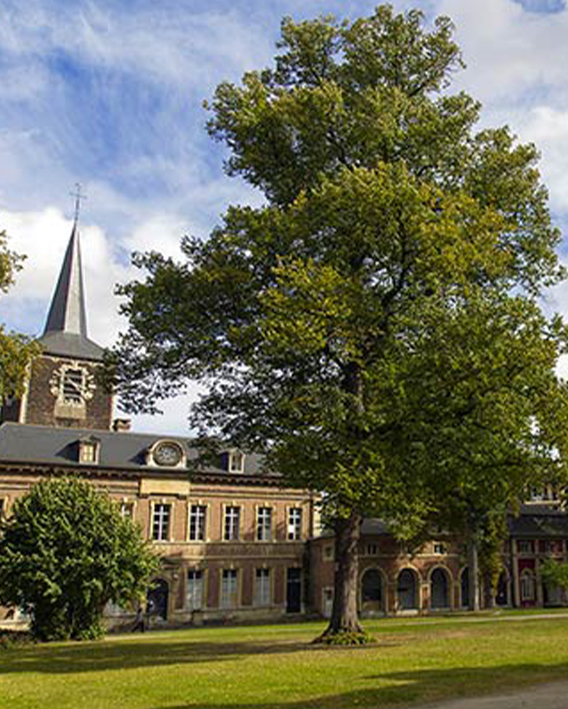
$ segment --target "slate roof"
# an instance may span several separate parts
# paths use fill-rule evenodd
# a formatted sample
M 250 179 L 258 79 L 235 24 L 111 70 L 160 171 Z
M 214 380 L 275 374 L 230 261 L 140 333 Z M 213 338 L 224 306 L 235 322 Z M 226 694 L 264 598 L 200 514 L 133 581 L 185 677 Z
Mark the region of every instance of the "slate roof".
M 550 510 L 546 511 L 543 509 L 538 511 L 524 511 L 517 517 L 510 517 L 508 523 L 510 536 L 516 538 L 522 537 L 533 538 L 568 537 L 568 514 L 561 510 Z
M 104 350 L 88 338 L 86 312 L 79 233 L 75 222 L 69 240 L 58 281 L 52 299 L 43 335 L 40 339 L 44 352 L 50 354 L 68 356 L 75 358 L 94 360 L 101 360 Z
M 185 469 L 150 466 L 146 464 L 146 451 L 156 442 L 165 440 L 178 442 L 184 450 L 188 461 L 196 460 L 198 453 L 191 438 L 166 435 L 55 427 L 6 422 L 0 425 L 0 466 L 6 464 L 14 464 L 46 466 L 62 466 L 118 469 L 128 471 L 150 471 L 165 474 Z M 261 457 L 255 454 L 246 454 L 244 461 L 244 473 L 229 473 L 220 458 L 217 462 L 202 468 L 203 472 L 229 475 L 242 478 L 248 476 L 276 477 L 261 470 Z M 98 464 L 79 464 L 77 460 L 77 444 L 79 440 L 95 437 L 100 443 Z

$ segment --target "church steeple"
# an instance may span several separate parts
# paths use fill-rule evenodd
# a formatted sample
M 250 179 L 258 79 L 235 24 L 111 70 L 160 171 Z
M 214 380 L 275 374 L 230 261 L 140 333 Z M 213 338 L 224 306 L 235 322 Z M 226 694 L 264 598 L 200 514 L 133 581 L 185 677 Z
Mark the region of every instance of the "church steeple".
M 40 340 L 45 353 L 82 359 L 102 360 L 103 349 L 88 338 L 85 299 L 78 225 L 79 199 L 83 197 L 79 191 L 74 195 L 76 198 L 74 223 L 57 284 L 51 303 L 43 335 Z
M 73 333 L 87 338 L 87 330 L 85 300 L 79 235 L 76 222 L 75 221 L 72 231 L 55 291 L 51 303 L 44 332 L 44 336 L 50 332 Z

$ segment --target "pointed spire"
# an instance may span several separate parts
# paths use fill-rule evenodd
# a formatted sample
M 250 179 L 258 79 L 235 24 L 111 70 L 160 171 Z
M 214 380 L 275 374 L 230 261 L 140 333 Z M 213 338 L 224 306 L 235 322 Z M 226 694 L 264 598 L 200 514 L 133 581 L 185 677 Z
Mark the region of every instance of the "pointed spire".
M 75 221 L 53 298 L 51 304 L 44 333 L 55 332 L 72 333 L 87 337 L 86 313 L 79 236 L 77 225 Z
M 71 234 L 54 294 L 51 303 L 43 335 L 40 339 L 45 353 L 87 359 L 102 360 L 103 350 L 100 346 L 88 339 L 87 330 L 86 310 L 78 222 L 80 199 L 86 198 L 81 194 L 80 185 L 77 185 L 77 192 L 72 194 L 76 199 L 74 221 Z

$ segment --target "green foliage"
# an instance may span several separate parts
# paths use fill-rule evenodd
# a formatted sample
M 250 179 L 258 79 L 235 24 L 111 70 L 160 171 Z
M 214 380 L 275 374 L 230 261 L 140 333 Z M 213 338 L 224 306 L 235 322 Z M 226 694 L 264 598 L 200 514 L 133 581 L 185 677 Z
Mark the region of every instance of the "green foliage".
M 548 559 L 540 564 L 539 570 L 544 583 L 553 587 L 558 587 L 565 590 L 568 590 L 568 563 L 556 561 L 552 559 Z
M 117 505 L 87 482 L 74 479 L 48 479 L 37 483 L 25 496 L 16 501 L 11 515 L 0 525 L 0 604 L 18 606 L 32 615 L 32 634 L 40 640 L 93 639 L 102 634 L 101 616 L 107 602 L 126 604 L 143 594 L 157 565 L 157 560 L 131 520 L 122 518 Z
M 39 345 L 27 336 L 6 332 L 2 325 L 0 325 L 0 404 L 10 397 L 20 397 L 23 393 L 24 384 L 27 368 L 40 351 Z M 15 273 L 21 269 L 23 257 L 8 249 L 6 231 L 1 231 L 0 236 L 0 293 L 5 292 L 14 281 Z
M 331 646 L 347 646 L 366 645 L 375 643 L 376 639 L 370 634 L 365 631 L 342 631 L 335 633 L 329 633 L 325 632 L 313 640 L 313 644 L 321 644 Z
M 297 23 L 285 18 L 274 68 L 246 74 L 240 85 L 221 83 L 210 104 L 209 133 L 231 149 L 226 169 L 264 191 L 265 207 L 231 207 L 207 241 L 184 240 L 185 263 L 178 264 L 155 253 L 135 257 L 136 264 L 146 269 L 147 279 L 123 286 L 130 326 L 110 361 L 124 405 L 136 412 L 152 407 L 159 398 L 177 393 L 189 378 L 199 378 L 209 389 L 192 411 L 192 424 L 242 447 L 266 451 L 268 464 L 283 472 L 289 483 L 324 492 L 327 516 L 378 515 L 390 520 L 401 537 L 414 540 L 431 529 L 432 522 L 477 534 L 490 510 L 505 511 L 518 505 L 528 485 L 552 478 L 563 480 L 568 431 L 568 391 L 555 375 L 555 363 L 566 348 L 566 330 L 559 318 L 548 320 L 537 306 L 541 290 L 564 276 L 555 251 L 561 235 L 551 222 L 534 146 L 518 144 L 507 128 L 475 130 L 480 106 L 463 92 L 453 96 L 446 87 L 461 61 L 448 18 L 441 18 L 426 32 L 419 10 L 398 14 L 386 4 L 370 17 L 339 24 L 330 17 Z

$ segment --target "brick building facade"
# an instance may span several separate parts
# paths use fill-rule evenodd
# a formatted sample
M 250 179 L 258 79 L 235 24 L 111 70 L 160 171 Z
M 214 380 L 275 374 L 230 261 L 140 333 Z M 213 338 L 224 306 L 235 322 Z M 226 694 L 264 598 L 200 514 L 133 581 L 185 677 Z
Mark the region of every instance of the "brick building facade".
M 88 339 L 79 237 L 75 224 L 40 342 L 44 351 L 30 370 L 23 399 L 6 403 L 0 411 L 0 515 L 9 514 L 14 501 L 43 476 L 81 475 L 119 502 L 122 514 L 133 517 L 162 558 L 162 568 L 147 595 L 155 623 L 181 624 L 236 620 L 273 619 L 307 613 L 329 616 L 333 597 L 334 538 L 319 529 L 318 498 L 308 491 L 286 488 L 278 475 L 263 470 L 258 456 L 228 449 L 206 465 L 195 466 L 198 453 L 190 438 L 131 433 L 121 420 L 113 421 L 112 397 L 96 381 L 104 350 Z M 407 614 L 459 610 L 467 607 L 467 570 L 461 541 L 444 537 L 427 543 L 420 551 L 409 556 L 379 520 L 364 520 L 360 541 L 359 602 L 362 615 Z M 500 606 L 537 606 L 565 604 L 564 593 L 543 585 L 538 569 L 545 558 L 567 559 L 568 519 L 555 500 L 539 499 L 510 521 L 510 536 L 503 550 L 503 567 L 496 600 Z M 121 609 L 109 608 L 109 623 L 119 625 L 133 617 Z M 0 622 L 13 615 L 13 611 L 0 609 Z

